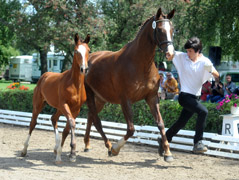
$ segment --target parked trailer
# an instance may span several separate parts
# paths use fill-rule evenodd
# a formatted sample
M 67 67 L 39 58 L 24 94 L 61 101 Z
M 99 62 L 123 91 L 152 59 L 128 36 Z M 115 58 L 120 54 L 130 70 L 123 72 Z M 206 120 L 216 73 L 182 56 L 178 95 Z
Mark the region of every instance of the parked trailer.
M 25 55 L 23 56 L 18 56 L 12 57 L 10 58 L 9 73 L 9 78 L 10 80 L 19 81 L 32 81 L 32 64 L 33 56 Z
M 47 57 L 47 71 L 50 72 L 55 72 L 60 73 L 62 68 L 64 59 L 65 57 L 61 54 L 50 52 L 48 52 Z M 32 72 L 32 80 L 33 82 L 37 82 L 39 79 L 41 75 L 41 70 L 40 55 L 38 53 L 34 53 L 33 55 Z

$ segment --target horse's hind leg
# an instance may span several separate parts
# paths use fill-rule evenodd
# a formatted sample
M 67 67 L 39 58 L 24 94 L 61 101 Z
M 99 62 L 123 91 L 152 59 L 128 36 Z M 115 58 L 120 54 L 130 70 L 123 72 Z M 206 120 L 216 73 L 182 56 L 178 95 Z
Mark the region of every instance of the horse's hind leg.
M 91 127 L 94 120 L 94 118 L 89 114 L 88 113 L 87 125 L 85 134 L 84 139 L 85 147 L 84 152 L 88 152 L 90 148 L 90 139 L 89 139 Z M 103 109 L 105 103 L 99 100 L 95 99 L 95 102 L 97 114 Z
M 133 114 L 131 104 L 128 100 L 123 101 L 122 99 L 121 107 L 125 118 L 125 119 L 127 123 L 127 132 L 125 136 L 121 139 L 117 142 L 119 143 L 114 144 L 112 148 L 112 154 L 114 155 L 118 155 L 120 151 L 120 150 L 124 145 L 128 139 L 129 137 L 133 136 L 135 129 L 134 130 L 133 118 Z
M 170 151 L 169 144 L 166 136 L 164 122 L 161 116 L 161 114 L 159 110 L 159 104 L 158 97 L 156 96 L 148 98 L 147 97 L 146 101 L 150 108 L 152 114 L 157 124 L 160 131 L 160 132 L 162 139 L 160 143 L 161 143 L 159 149 L 160 155 L 163 155 L 161 151 L 165 151 L 164 156 L 164 160 L 168 162 L 173 161 L 173 157 Z
M 37 123 L 37 118 L 39 114 L 44 106 L 44 101 L 40 95 L 34 91 L 33 100 L 33 107 L 32 118 L 30 124 L 28 136 L 24 144 L 24 147 L 21 153 L 22 158 L 23 157 L 27 154 L 27 150 L 29 143 L 30 138 L 33 130 L 34 130 Z

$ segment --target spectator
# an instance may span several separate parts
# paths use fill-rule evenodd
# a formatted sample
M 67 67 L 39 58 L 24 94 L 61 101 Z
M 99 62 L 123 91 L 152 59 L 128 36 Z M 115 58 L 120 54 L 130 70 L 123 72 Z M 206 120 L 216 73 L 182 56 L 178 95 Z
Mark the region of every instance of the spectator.
M 207 101 L 209 101 L 209 99 L 212 103 L 216 103 L 224 99 L 224 86 L 222 82 L 220 82 L 219 78 L 215 78 L 215 81 L 212 82 L 211 90 L 212 94 L 207 96 Z
M 163 86 L 163 85 L 165 82 L 164 74 L 163 73 L 159 73 L 160 77 L 159 82 L 158 97 L 163 100 L 165 99 L 165 92 Z
M 200 99 L 202 102 L 206 102 L 207 100 L 207 96 L 212 94 L 211 89 L 212 83 L 211 85 L 210 81 L 206 81 L 202 86 L 201 95 Z
M 227 74 L 229 75 L 226 75 L 226 81 L 227 81 L 224 86 L 224 96 L 229 95 L 233 93 L 234 93 L 234 92 L 236 88 L 236 86 L 234 82 L 232 82 L 231 75 Z
M 176 79 L 173 78 L 171 73 L 169 72 L 166 74 L 167 78 L 167 79 L 164 84 L 164 88 L 166 92 L 166 99 L 174 99 L 174 96 L 177 95 L 178 95 L 179 91 L 178 87 L 178 83 L 177 83 Z

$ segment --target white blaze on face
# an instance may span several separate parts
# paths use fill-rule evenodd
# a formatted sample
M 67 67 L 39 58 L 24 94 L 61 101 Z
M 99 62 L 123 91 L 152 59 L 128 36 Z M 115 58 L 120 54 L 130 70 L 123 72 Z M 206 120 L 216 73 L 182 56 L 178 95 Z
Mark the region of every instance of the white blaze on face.
M 83 69 L 86 69 L 86 48 L 82 45 L 81 44 L 78 48 L 78 50 L 77 50 L 81 55 L 83 59 L 82 60 L 82 65 Z
M 170 22 L 165 22 L 164 25 L 166 31 L 167 41 L 171 41 L 172 43 L 172 40 L 170 30 L 171 29 L 170 26 Z M 168 47 L 168 51 L 170 54 L 174 52 L 174 47 L 171 43 Z

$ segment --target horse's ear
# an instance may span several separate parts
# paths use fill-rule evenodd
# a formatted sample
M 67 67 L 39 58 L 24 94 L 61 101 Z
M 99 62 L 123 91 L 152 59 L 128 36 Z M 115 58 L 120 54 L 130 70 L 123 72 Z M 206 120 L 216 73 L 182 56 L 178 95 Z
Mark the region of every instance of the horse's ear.
M 84 41 L 84 43 L 88 44 L 90 40 L 90 35 L 88 33 Z
M 174 15 L 175 11 L 175 9 L 174 9 L 167 15 L 167 19 L 171 19 Z
M 79 40 L 79 36 L 77 32 L 75 35 L 74 41 L 75 39 L 75 44 L 77 44 Z
M 156 19 L 157 19 L 161 16 L 162 12 L 162 10 L 163 9 L 159 8 L 156 15 Z

